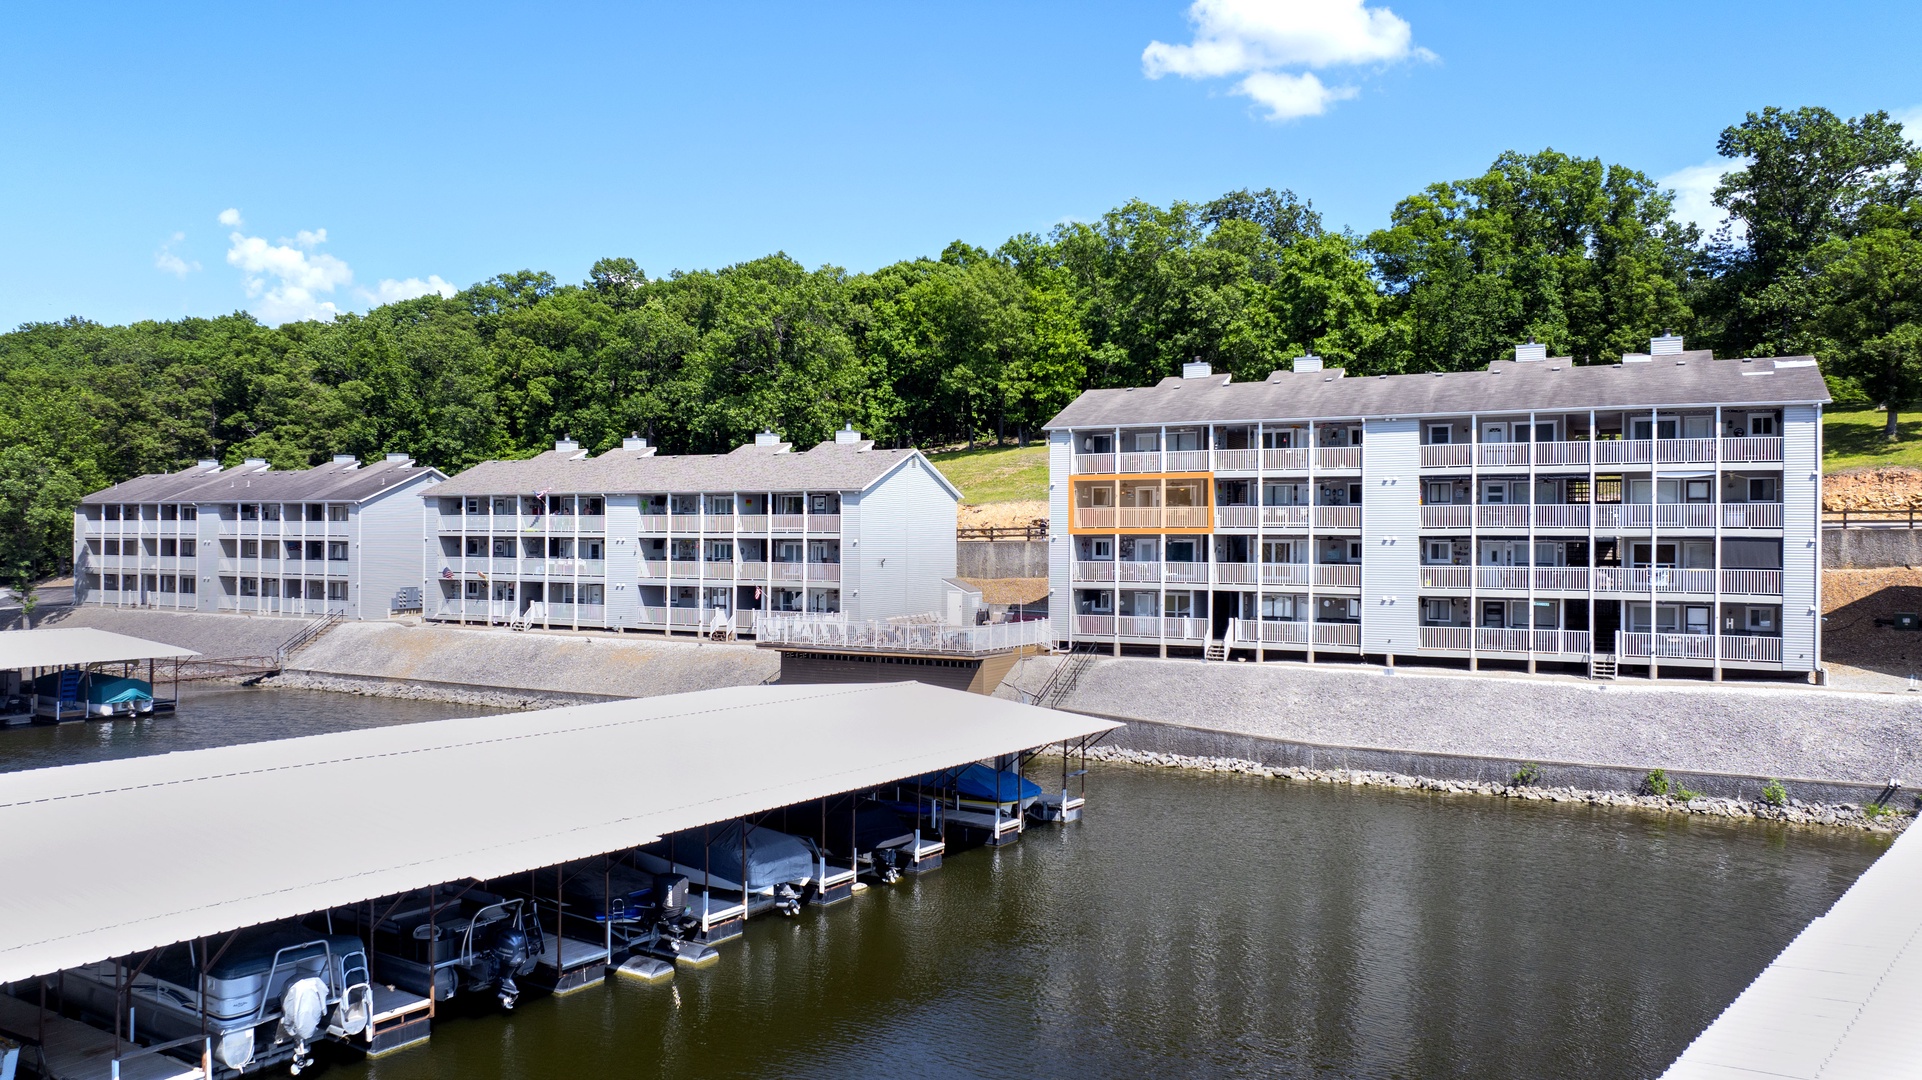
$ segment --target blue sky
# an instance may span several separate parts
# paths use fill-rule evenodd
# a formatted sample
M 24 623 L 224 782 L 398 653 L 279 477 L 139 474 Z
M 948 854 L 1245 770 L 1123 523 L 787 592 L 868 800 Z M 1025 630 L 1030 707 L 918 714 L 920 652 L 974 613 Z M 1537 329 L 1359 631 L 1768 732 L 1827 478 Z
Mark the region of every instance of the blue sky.
M 1922 5 L 1890 3 L 1462 3 L 1342 0 L 1168 0 L 1103 4 L 831 5 L 198 5 L 9 5 L 0 28 L 0 327 L 79 314 L 106 323 L 252 310 L 271 321 L 472 282 L 526 267 L 578 282 L 599 256 L 630 255 L 650 274 L 719 266 L 773 252 L 859 271 L 938 250 L 955 237 L 991 247 L 1012 234 L 1096 216 L 1126 199 L 1205 199 L 1234 188 L 1287 187 L 1312 200 L 1332 225 L 1363 231 L 1382 225 L 1396 200 L 1430 182 L 1476 174 L 1501 150 L 1549 147 L 1631 165 L 1700 189 L 1720 129 L 1763 105 L 1821 104 L 1849 116 L 1880 107 L 1922 118 L 1922 81 L 1908 51 L 1922 25 Z

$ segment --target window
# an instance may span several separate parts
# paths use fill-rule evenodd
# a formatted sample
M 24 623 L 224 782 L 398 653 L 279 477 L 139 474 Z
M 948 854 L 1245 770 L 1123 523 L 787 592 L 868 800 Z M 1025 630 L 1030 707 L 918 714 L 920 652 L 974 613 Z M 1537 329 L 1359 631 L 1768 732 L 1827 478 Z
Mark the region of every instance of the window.
M 258 558 L 260 545 L 257 539 L 244 539 L 239 542 L 239 553 L 242 558 Z
M 104 554 L 109 555 L 118 556 L 120 553 L 120 541 L 116 539 L 106 539 L 104 542 Z
M 326 510 L 323 504 L 307 504 L 305 508 L 305 520 L 313 522 L 323 521 L 326 517 Z
M 710 562 L 728 563 L 733 561 L 733 546 L 731 542 L 725 541 L 710 541 L 707 546 L 706 559 Z M 815 561 L 825 562 L 830 560 L 824 558 L 820 558 Z
M 306 598 L 316 600 L 324 599 L 326 595 L 326 588 L 329 583 L 321 580 L 310 580 L 305 583 Z
M 1198 561 L 1195 541 L 1191 539 L 1171 539 L 1166 542 L 1166 557 L 1168 561 L 1179 562 L 1191 562 Z
M 1708 415 L 1691 415 L 1682 418 L 1682 434 L 1684 438 L 1693 439 L 1704 439 L 1713 437 L 1713 417 Z
M 1503 481 L 1483 481 L 1483 503 L 1493 505 L 1501 505 L 1507 502 L 1508 485 Z
M 1450 565 L 1453 561 L 1453 542 L 1446 540 L 1430 540 L 1426 542 L 1425 562 L 1431 565 Z
M 1557 604 L 1553 601 L 1542 600 L 1534 602 L 1533 619 L 1532 625 L 1536 629 L 1558 629 L 1558 615 Z
M 1536 442 L 1557 442 L 1557 425 L 1552 421 L 1536 422 L 1534 437 Z
M 487 511 L 486 501 L 478 498 L 469 498 L 465 500 L 465 513 L 469 515 L 485 515 Z
M 1774 437 L 1777 433 L 1776 420 L 1773 413 L 1750 414 L 1748 421 L 1748 434 L 1753 437 Z
M 256 597 L 260 594 L 258 578 L 250 577 L 241 577 L 239 581 L 239 595 L 246 597 Z
M 189 521 L 193 520 L 197 520 L 197 506 L 193 505 L 184 505 L 180 507 L 180 519 Z
M 1428 426 L 1428 443 L 1432 445 L 1449 445 L 1452 430 L 1449 424 L 1434 424 Z
M 121 520 L 122 515 L 121 506 L 118 504 L 107 504 L 102 507 L 103 516 L 103 520 Z
M 1133 437 L 1133 448 L 1136 453 L 1150 453 L 1156 450 L 1155 440 L 1156 436 L 1152 433 L 1136 433 Z
M 828 500 L 827 495 L 816 494 L 811 496 L 809 512 L 813 514 L 824 515 L 829 513 Z
M 329 561 L 345 562 L 349 559 L 349 544 L 345 541 L 328 541 L 327 546 L 327 556 Z
M 163 557 L 177 557 L 179 553 L 177 540 L 170 538 L 161 538 L 159 542 L 159 555 Z
M 1684 501 L 1691 503 L 1704 503 L 1712 501 L 1711 482 L 1709 478 L 1690 478 L 1685 481 L 1684 490 Z
M 515 557 L 515 548 L 513 540 L 509 538 L 497 537 L 492 540 L 491 550 L 493 558 L 505 558 L 510 559 Z
M 1086 454 L 1107 454 L 1112 452 L 1112 436 L 1108 434 L 1087 434 L 1082 437 L 1080 452 Z
M 464 582 L 463 597 L 469 600 L 479 600 L 485 598 L 483 582 L 469 580 Z
M 1103 591 L 1099 592 L 1083 592 L 1080 606 L 1082 614 L 1109 614 L 1113 611 L 1112 593 Z
M 1350 541 L 1347 545 L 1347 557 L 1349 562 L 1360 562 L 1362 558 L 1362 543 L 1359 541 Z
M 1710 614 L 1708 606 L 1696 605 L 1689 605 L 1684 610 L 1684 619 L 1685 633 L 1692 635 L 1706 635 L 1710 633 Z
M 103 576 L 103 588 L 107 591 L 118 591 L 120 587 L 120 579 L 118 574 L 107 574 Z
M 1192 594 L 1186 592 L 1168 593 L 1166 600 L 1166 616 L 1176 618 L 1187 618 L 1193 615 Z
M 344 601 L 348 599 L 348 586 L 346 582 L 336 581 L 326 582 L 328 600 Z
M 1445 505 L 1451 503 L 1453 498 L 1453 485 L 1448 482 L 1432 482 L 1427 483 L 1427 492 L 1426 503 L 1430 505 Z
M 1289 595 L 1263 595 L 1261 605 L 1261 618 L 1267 620 L 1278 620 L 1293 621 L 1297 616 L 1296 597 Z
M 264 521 L 280 521 L 282 518 L 282 509 L 280 505 L 276 504 L 263 504 L 261 507 L 261 519 Z
M 195 594 L 196 590 L 196 580 L 193 576 L 182 575 L 179 580 L 179 592 L 182 594 Z
M 1775 608 L 1751 606 L 1745 610 L 1745 628 L 1752 633 L 1774 633 L 1776 628 Z
M 1443 599 L 1425 599 L 1424 604 L 1424 619 L 1428 625 L 1447 625 L 1453 622 L 1454 605 L 1450 601 Z
M 338 522 L 344 522 L 348 520 L 349 514 L 349 507 L 344 504 L 330 504 L 327 508 L 327 517 L 329 521 Z
M 239 504 L 239 521 L 255 521 L 260 520 L 260 507 L 256 504 Z
M 176 593 L 176 577 L 173 575 L 161 575 L 159 579 L 159 591 L 162 593 Z
M 463 553 L 466 557 L 485 557 L 487 553 L 488 538 L 482 537 L 465 537 Z
M 1780 502 L 1777 478 L 1771 477 L 1753 477 L 1748 479 L 1748 502 Z
M 178 504 L 162 504 L 160 507 L 160 520 L 175 521 L 179 519 Z
M 1105 538 L 1099 538 L 1094 540 L 1091 546 L 1093 559 L 1101 561 L 1113 560 L 1113 543 L 1111 539 Z

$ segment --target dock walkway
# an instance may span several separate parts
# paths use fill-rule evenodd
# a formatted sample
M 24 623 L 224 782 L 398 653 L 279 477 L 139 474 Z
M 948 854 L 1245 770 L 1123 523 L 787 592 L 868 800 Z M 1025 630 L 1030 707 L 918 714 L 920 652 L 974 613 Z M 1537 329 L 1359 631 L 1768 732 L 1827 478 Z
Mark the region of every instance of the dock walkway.
M 117 1075 L 120 1080 L 203 1080 L 202 1067 L 159 1053 L 149 1053 L 134 1057 L 124 1057 L 143 1049 L 119 1039 L 113 1033 L 49 1012 L 43 1017 L 35 1004 L 0 994 L 0 1031 L 24 1043 L 21 1064 L 52 1080 L 106 1080 Z M 44 1020 L 45 1069 L 40 1068 L 39 1051 L 31 1043 L 39 1037 Z M 117 1045 L 123 1056 L 116 1074 L 113 1061 Z

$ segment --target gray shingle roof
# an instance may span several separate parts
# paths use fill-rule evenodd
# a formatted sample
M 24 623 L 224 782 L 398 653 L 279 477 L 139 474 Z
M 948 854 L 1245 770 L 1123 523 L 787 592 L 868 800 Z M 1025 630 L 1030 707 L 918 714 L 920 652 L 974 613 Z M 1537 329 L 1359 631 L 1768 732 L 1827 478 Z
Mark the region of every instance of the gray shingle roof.
M 1628 364 L 1574 366 L 1565 359 L 1526 362 L 1498 361 L 1479 371 L 1344 378 L 1334 371 L 1277 372 L 1262 382 L 1232 383 L 1226 375 L 1166 380 L 1154 387 L 1086 391 L 1045 426 L 1059 429 L 1159 424 L 1434 416 L 1479 413 L 1731 405 L 1769 405 L 1828 402 L 1830 395 L 1812 357 L 1715 360 L 1707 351 L 1691 351 Z
M 331 462 L 310 469 L 281 471 L 255 465 L 243 465 L 219 470 L 197 467 L 173 473 L 144 475 L 85 496 L 82 504 L 175 502 L 182 503 L 331 501 L 336 502 L 361 502 L 426 475 L 445 479 L 438 470 L 403 461 L 382 461 L 356 467 L 348 463 Z
M 870 445 L 825 442 L 798 454 L 782 447 L 747 445 L 727 454 L 666 456 L 615 448 L 592 458 L 580 451 L 548 451 L 526 460 L 481 462 L 434 489 L 434 496 L 640 493 L 766 491 L 863 491 L 912 458 L 920 458 L 943 485 L 953 488 L 918 450 L 873 449 Z

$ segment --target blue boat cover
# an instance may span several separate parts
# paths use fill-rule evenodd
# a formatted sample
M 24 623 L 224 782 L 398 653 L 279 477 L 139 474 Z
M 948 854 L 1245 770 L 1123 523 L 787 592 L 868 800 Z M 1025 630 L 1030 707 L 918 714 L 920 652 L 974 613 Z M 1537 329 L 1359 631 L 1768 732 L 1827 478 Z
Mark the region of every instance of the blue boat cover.
M 141 679 L 113 677 L 96 674 L 89 681 L 87 698 L 90 703 L 108 705 L 152 700 L 151 685 Z
M 1004 803 L 1023 802 L 1039 797 L 1042 793 L 1040 786 L 1011 770 L 998 771 L 984 764 L 974 763 L 961 769 L 929 774 L 917 778 L 916 783 L 945 790 L 957 790 L 963 798 L 979 801 Z
M 815 858 L 808 845 L 800 839 L 774 830 L 756 826 L 748 829 L 746 835 L 748 872 L 745 884 L 751 891 L 812 878 L 816 872 Z M 695 869 L 706 868 L 717 877 L 742 882 L 741 860 L 743 845 L 741 824 L 737 822 L 711 832 L 704 863 L 701 831 L 679 833 L 670 840 L 673 861 Z

